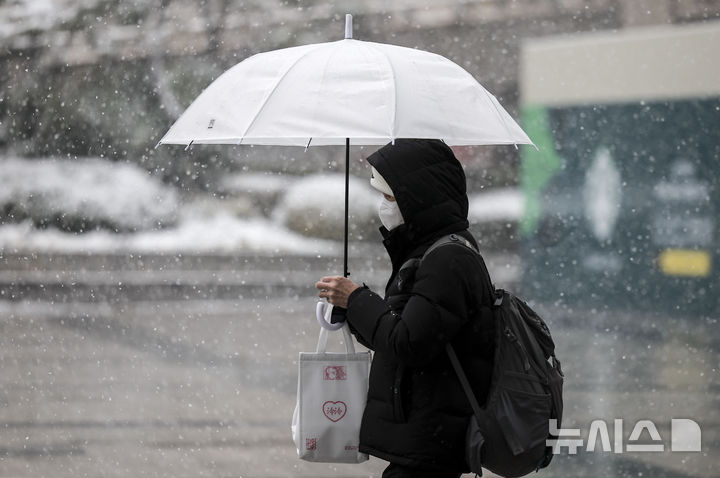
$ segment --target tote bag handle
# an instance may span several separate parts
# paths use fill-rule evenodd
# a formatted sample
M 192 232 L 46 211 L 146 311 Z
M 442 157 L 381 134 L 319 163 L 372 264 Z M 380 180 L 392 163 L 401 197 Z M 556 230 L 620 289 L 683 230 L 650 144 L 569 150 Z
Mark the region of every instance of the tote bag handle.
M 330 304 L 319 300 L 316 307 L 316 317 L 321 326 L 316 352 L 317 353 L 325 353 L 327 347 L 328 331 L 334 331 L 342 328 L 345 340 L 345 345 L 347 354 L 355 354 L 354 342 L 348 326 L 346 322 L 331 324 L 330 321 L 333 306 Z

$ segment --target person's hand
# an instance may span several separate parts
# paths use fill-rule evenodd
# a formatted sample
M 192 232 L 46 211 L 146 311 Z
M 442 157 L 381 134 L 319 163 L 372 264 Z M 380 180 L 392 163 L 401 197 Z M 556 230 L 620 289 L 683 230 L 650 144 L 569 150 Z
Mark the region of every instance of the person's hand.
M 318 297 L 327 299 L 332 305 L 347 308 L 348 300 L 349 296 L 360 286 L 351 280 L 341 276 L 331 276 L 329 277 L 323 277 L 320 281 L 315 284 L 315 287 L 320 290 Z

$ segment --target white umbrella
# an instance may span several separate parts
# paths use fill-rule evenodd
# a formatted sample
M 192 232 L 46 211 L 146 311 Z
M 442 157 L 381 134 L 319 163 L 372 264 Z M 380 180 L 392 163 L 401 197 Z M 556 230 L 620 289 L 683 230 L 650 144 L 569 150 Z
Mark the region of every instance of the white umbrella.
M 347 276 L 347 182 L 350 140 L 354 145 L 383 145 L 397 138 L 439 138 L 450 145 L 533 144 L 529 138 L 492 95 L 460 66 L 439 55 L 420 50 L 352 39 L 352 17 L 346 15 L 346 39 L 338 41 L 287 48 L 254 55 L 229 69 L 204 90 L 173 125 L 158 144 L 243 144 L 308 146 L 315 145 L 346 145 L 345 275 Z

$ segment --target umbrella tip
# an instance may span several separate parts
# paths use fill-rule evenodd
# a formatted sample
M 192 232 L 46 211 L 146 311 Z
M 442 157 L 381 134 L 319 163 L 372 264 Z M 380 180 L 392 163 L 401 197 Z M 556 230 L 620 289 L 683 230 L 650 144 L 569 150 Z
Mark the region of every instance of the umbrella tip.
M 352 39 L 352 33 L 353 27 L 352 18 L 352 14 L 346 14 L 345 19 L 345 39 Z

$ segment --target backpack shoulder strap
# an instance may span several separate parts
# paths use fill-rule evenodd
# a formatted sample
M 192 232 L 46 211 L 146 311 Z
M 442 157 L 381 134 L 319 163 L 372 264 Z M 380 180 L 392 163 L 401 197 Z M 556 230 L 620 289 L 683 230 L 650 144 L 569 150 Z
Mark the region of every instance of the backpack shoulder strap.
M 454 369 L 475 416 L 479 423 L 481 422 L 482 410 L 475 396 L 471 386 L 454 349 L 450 343 L 447 343 L 445 348 L 453 368 Z M 453 244 L 470 249 L 479 257 L 480 253 L 473 245 L 472 243 L 462 236 L 455 234 L 450 234 L 440 238 L 428 248 L 420 260 L 420 262 L 431 253 L 440 247 Z M 488 274 L 484 261 L 478 261 Z M 495 295 L 495 290 L 491 283 L 490 287 Z
M 475 396 L 468 379 L 451 344 L 447 342 L 446 347 L 446 352 L 457 375 L 465 394 L 478 421 L 481 424 L 482 410 Z
M 428 248 L 423 255 L 422 260 L 426 257 L 432 252 L 438 248 L 450 244 L 455 244 L 460 245 L 466 247 L 471 250 L 477 254 L 480 252 L 474 247 L 472 243 L 465 238 L 459 235 L 455 234 L 450 234 L 441 237 Z
M 432 244 L 424 253 L 421 257 L 417 257 L 411 258 L 404 262 L 398 270 L 403 270 L 409 268 L 417 268 L 428 255 L 440 247 L 450 244 L 455 244 L 466 247 L 479 255 L 479 251 L 474 247 L 472 243 L 462 236 L 455 234 L 450 234 L 441 237 Z
M 408 263 L 411 261 L 416 261 L 411 265 L 419 267 L 420 263 L 432 252 L 441 247 L 448 245 L 455 245 L 467 248 L 475 253 L 479 263 L 489 279 L 490 275 L 479 251 L 471 242 L 462 236 L 457 234 L 449 234 L 440 238 L 428 248 L 420 259 L 411 259 Z M 490 297 L 495 297 L 495 306 L 499 306 L 502 301 L 502 295 L 501 291 L 495 289 L 494 285 L 490 279 L 489 287 Z M 500 298 L 498 303 L 498 297 Z

